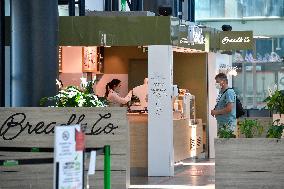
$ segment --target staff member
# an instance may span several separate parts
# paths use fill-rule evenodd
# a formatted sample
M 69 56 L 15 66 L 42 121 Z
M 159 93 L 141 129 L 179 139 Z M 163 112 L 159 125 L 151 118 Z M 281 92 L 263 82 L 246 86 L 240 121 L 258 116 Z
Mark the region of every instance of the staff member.
M 111 82 L 107 83 L 106 88 L 105 98 L 109 101 L 109 105 L 112 106 L 121 106 L 131 100 L 132 94 L 132 90 L 130 90 L 126 97 L 120 97 L 119 94 L 121 87 L 121 81 L 118 79 L 113 79 Z

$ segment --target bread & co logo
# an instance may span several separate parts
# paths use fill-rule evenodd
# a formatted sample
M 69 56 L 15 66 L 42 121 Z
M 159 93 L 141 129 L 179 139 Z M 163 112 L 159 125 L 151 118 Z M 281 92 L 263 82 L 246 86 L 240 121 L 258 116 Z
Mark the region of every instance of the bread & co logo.
M 115 132 L 119 127 L 113 122 L 111 113 L 107 113 L 99 114 L 98 118 L 92 120 L 91 122 L 86 120 L 86 114 L 78 114 L 80 115 L 74 113 L 69 116 L 64 115 L 66 122 L 62 123 L 58 122 L 54 120 L 43 120 L 37 119 L 33 117 L 28 117 L 27 113 L 21 112 L 11 114 L 8 118 L 4 118 L 4 122 L 0 123 L 0 137 L 4 140 L 13 140 L 22 135 L 31 134 L 40 135 L 44 135 L 53 134 L 56 125 L 67 126 L 65 125 L 81 124 L 82 127 L 86 128 L 85 135 L 103 135 L 101 134 L 110 135 L 115 135 Z M 62 138 L 67 141 L 69 137 L 69 133 L 63 133 Z
M 240 50 L 253 49 L 254 43 L 253 39 L 253 35 L 252 31 L 224 31 L 219 33 L 219 44 L 220 50 Z
M 234 38 L 224 37 L 222 40 L 222 44 L 233 43 L 249 43 L 251 41 L 250 37 L 242 37 Z

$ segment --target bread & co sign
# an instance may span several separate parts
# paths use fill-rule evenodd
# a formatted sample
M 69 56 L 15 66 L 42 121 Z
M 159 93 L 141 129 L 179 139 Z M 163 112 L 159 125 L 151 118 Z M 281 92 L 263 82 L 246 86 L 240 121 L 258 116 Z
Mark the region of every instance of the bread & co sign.
M 253 37 L 253 32 L 251 31 L 222 31 L 224 32 L 220 32 L 219 37 L 220 35 L 219 47 L 220 45 L 220 50 L 240 50 L 253 49 L 254 44 Z

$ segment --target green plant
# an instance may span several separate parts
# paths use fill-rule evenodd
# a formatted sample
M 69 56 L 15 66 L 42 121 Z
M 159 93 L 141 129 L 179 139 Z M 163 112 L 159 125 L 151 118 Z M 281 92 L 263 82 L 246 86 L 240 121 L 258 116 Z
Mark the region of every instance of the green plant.
M 273 93 L 270 89 L 269 92 L 270 93 L 268 97 L 263 101 L 267 103 L 267 105 L 268 109 L 275 112 L 280 114 L 284 114 L 284 91 L 275 90 Z
M 244 134 L 246 138 L 252 138 L 257 135 L 258 136 L 259 136 L 263 133 L 264 129 L 257 120 L 253 120 L 245 119 L 245 120 L 240 122 L 239 125 L 240 130 L 241 134 Z
M 274 121 L 270 126 L 268 130 L 267 135 L 266 137 L 269 138 L 281 138 L 283 132 L 284 126 L 284 125 L 279 123 L 280 120 L 278 119 Z
M 101 99 L 98 98 L 93 92 L 92 85 L 93 87 L 93 81 L 90 81 L 83 84 L 82 83 L 82 87 L 81 91 L 78 87 L 74 86 L 68 86 L 67 88 L 60 90 L 58 94 L 54 96 L 50 97 L 45 97 L 40 100 L 40 105 L 43 106 L 47 104 L 47 102 L 49 102 L 53 103 L 55 107 L 105 107 L 106 105 L 105 101 Z
M 218 129 L 218 133 L 217 134 L 219 138 L 236 138 L 235 134 L 234 136 L 234 131 L 230 129 L 228 125 L 224 125 Z

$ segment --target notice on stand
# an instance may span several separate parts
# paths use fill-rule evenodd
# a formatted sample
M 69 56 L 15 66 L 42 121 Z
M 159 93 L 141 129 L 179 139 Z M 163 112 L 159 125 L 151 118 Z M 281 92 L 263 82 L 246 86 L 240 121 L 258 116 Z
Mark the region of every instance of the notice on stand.
M 57 126 L 55 129 L 55 177 L 54 188 L 65 189 L 83 189 L 83 152 L 84 148 L 76 149 L 76 134 L 79 127 L 80 129 L 80 125 L 73 125 L 69 126 Z M 84 142 L 80 141 L 80 146 L 84 146 Z M 79 136 L 82 138 L 84 136 Z M 57 182 L 57 187 L 56 185 Z
M 64 160 L 59 162 L 59 188 L 62 189 L 83 189 L 83 171 L 82 173 L 83 167 L 83 163 L 82 165 L 83 159 L 83 154 L 82 152 L 78 152 L 77 154 L 76 152 L 76 158 L 72 161 L 66 161 Z

